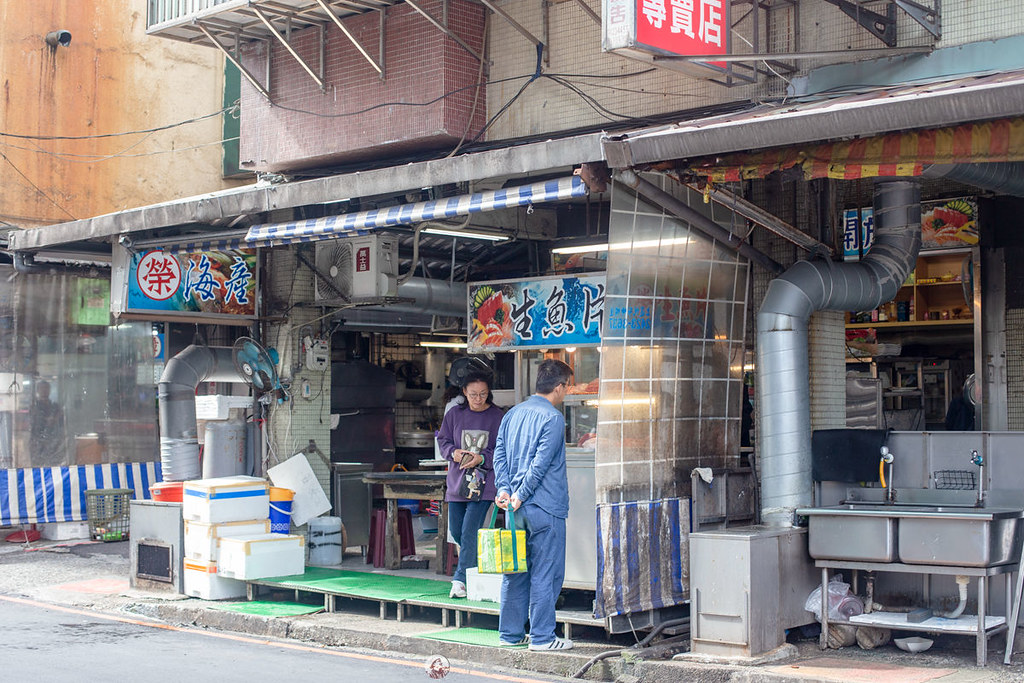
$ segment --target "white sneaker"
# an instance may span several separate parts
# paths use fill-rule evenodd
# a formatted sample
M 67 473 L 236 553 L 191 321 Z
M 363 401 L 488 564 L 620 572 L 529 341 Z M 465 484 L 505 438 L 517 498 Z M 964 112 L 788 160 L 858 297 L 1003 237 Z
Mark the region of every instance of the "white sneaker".
M 467 597 L 467 590 L 464 582 L 453 580 L 452 582 L 452 586 L 449 597 L 462 599 Z
M 554 640 L 548 643 L 538 645 L 532 642 L 528 645 L 528 649 L 532 651 L 563 650 L 568 650 L 573 648 L 573 642 L 568 639 L 556 637 Z

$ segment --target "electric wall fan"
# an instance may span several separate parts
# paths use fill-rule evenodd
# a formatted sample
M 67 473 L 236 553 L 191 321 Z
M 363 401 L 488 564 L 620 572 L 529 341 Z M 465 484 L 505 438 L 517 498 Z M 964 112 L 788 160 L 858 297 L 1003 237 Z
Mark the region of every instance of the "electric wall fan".
M 241 377 L 257 391 L 258 395 L 273 394 L 279 403 L 283 402 L 286 397 L 276 369 L 276 351 L 272 349 L 268 350 L 253 339 L 248 337 L 239 337 L 232 346 L 232 356 L 236 370 Z

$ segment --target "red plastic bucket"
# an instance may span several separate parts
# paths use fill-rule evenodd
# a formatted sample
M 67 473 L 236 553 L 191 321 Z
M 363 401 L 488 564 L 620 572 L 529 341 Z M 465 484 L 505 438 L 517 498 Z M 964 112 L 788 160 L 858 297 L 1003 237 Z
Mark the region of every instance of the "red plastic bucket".
M 153 500 L 164 502 L 182 502 L 182 490 L 183 482 L 160 482 L 151 486 L 150 490 Z

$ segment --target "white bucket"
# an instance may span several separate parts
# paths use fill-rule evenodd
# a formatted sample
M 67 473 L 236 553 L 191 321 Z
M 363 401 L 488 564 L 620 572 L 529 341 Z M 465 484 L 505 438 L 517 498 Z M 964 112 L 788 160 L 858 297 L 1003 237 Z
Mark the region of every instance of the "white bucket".
M 340 517 L 326 516 L 313 518 L 308 521 L 308 539 L 309 557 L 308 564 L 316 566 L 327 566 L 340 565 L 343 559 L 342 536 L 342 521 Z

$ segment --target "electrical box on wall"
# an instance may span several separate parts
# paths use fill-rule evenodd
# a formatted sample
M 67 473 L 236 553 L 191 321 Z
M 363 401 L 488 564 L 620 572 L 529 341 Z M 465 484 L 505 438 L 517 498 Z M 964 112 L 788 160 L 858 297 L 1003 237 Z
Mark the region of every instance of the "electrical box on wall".
M 329 345 L 325 340 L 319 339 L 312 339 L 308 337 L 304 340 L 305 352 L 305 360 L 306 366 L 309 370 L 319 372 L 325 372 L 329 366 L 330 358 Z

